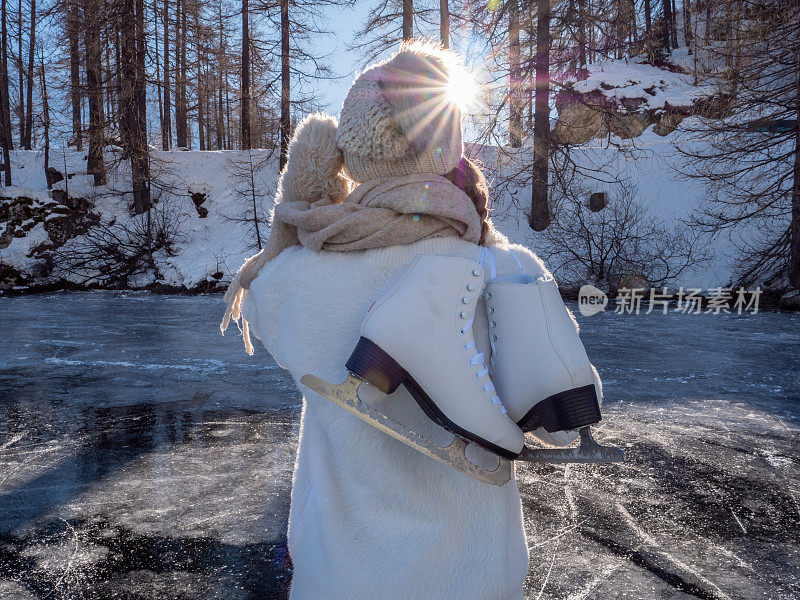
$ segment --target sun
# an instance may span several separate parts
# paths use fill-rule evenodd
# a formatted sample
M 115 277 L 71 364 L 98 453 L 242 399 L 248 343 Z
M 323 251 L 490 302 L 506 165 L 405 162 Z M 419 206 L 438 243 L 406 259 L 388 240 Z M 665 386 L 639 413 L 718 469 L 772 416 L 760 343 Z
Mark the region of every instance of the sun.
M 463 65 L 455 64 L 449 70 L 449 82 L 447 86 L 446 93 L 449 101 L 456 105 L 463 112 L 467 112 L 473 105 L 476 99 L 478 89 L 478 85 L 475 79 L 472 75 Z

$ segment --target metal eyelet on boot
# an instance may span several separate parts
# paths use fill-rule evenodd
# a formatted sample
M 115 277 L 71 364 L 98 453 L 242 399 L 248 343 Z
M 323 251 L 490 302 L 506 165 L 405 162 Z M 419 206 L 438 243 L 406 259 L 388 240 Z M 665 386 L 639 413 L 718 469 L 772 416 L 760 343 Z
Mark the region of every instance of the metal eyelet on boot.
M 461 311 L 460 316 L 462 319 L 466 319 L 469 317 L 469 313 L 465 311 Z
M 466 296 L 462 298 L 462 303 L 464 304 L 468 304 L 470 302 L 470 298 Z
M 480 276 L 481 272 L 479 268 L 478 270 L 477 268 L 473 270 L 472 273 L 475 276 Z
M 467 285 L 467 290 L 470 291 L 474 291 L 476 288 L 475 284 L 470 283 L 470 284 Z

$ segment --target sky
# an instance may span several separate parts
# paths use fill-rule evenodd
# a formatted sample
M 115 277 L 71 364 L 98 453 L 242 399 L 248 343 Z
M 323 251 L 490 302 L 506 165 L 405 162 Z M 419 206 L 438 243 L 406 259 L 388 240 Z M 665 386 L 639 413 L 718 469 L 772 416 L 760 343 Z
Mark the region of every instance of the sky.
M 326 11 L 329 22 L 326 26 L 335 34 L 324 49 L 333 51 L 328 63 L 340 77 L 336 80 L 320 82 L 326 101 L 326 111 L 338 117 L 342 105 L 359 65 L 359 57 L 356 53 L 347 51 L 347 44 L 352 42 L 355 32 L 363 26 L 371 6 L 370 2 L 359 1 L 353 7 L 328 7 Z

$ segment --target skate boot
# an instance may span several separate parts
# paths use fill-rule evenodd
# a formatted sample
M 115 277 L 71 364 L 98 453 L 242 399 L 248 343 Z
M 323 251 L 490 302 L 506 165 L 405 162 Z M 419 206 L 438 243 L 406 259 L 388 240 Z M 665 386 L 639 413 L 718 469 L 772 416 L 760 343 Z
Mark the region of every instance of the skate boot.
M 476 347 L 471 328 L 484 281 L 484 270 L 478 263 L 465 259 L 424 254 L 416 258 L 398 283 L 371 306 L 363 322 L 360 339 L 345 366 L 350 372 L 389 395 L 403 383 L 429 418 L 458 436 L 473 441 L 504 458 L 515 458 L 524 448 L 524 434 L 509 417 L 495 390 L 481 352 Z
M 525 431 L 543 428 L 549 433 L 580 429 L 600 421 L 601 417 L 594 371 L 571 318 L 562 300 L 555 282 L 550 275 L 536 278 L 524 274 L 499 276 L 488 283 L 485 298 L 492 349 L 492 377 L 510 417 Z

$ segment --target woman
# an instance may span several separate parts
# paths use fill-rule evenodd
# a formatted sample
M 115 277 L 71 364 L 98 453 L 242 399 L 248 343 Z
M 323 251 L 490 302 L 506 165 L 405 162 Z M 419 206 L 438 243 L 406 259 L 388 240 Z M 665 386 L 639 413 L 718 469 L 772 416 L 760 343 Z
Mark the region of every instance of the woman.
M 330 381 L 343 381 L 348 357 L 356 342 L 364 315 L 385 286 L 418 255 L 429 254 L 478 259 L 491 247 L 497 273 L 524 271 L 536 278 L 547 270 L 528 249 L 511 244 L 493 228 L 487 214 L 488 190 L 483 174 L 463 154 L 459 109 L 446 97 L 454 57 L 429 46 L 412 44 L 358 76 L 345 100 L 340 121 L 314 114 L 298 125 L 278 190 L 272 233 L 266 249 L 248 261 L 230 286 L 226 319 L 242 317 L 246 345 L 251 329 L 281 366 L 289 370 L 304 395 L 299 444 L 293 483 L 287 542 L 294 567 L 291 599 L 520 599 L 529 562 L 518 488 L 513 479 L 503 487 L 484 484 L 438 463 L 378 431 L 300 384 L 301 376 L 310 372 Z M 486 316 L 479 306 L 473 329 L 478 349 L 489 352 Z M 413 402 L 402 386 L 389 397 L 397 405 Z M 422 419 L 415 427 L 437 429 Z

